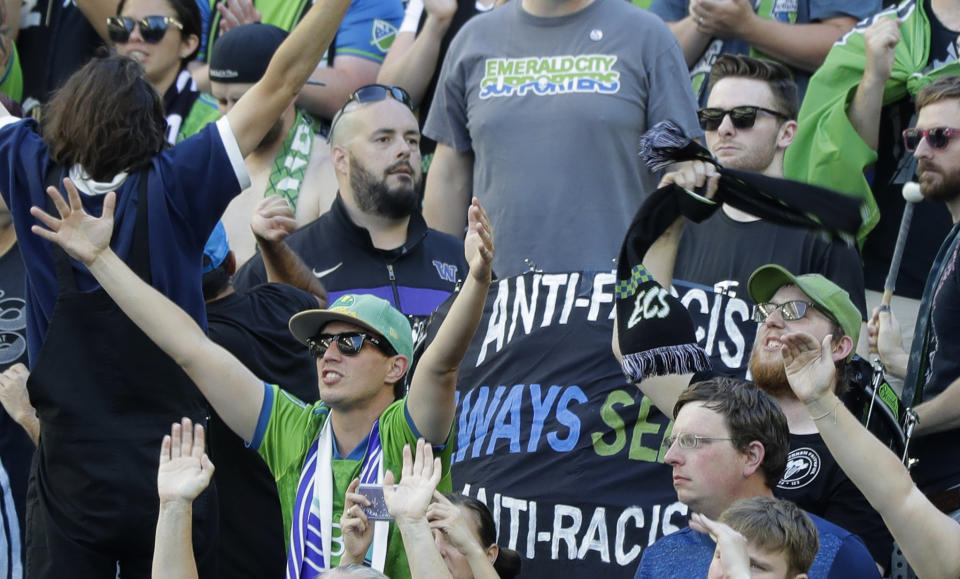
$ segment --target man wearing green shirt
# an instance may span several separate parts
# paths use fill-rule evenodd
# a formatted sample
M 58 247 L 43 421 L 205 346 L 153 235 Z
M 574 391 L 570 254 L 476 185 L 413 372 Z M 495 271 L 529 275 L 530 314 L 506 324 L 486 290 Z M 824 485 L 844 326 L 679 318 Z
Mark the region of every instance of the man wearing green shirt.
M 491 275 L 493 240 L 487 216 L 475 199 L 469 207 L 465 254 L 471 269 L 435 339 L 421 356 L 408 392 L 402 397 L 401 383 L 412 357 L 411 330 L 403 315 L 379 298 L 353 294 L 342 296 L 329 309 L 304 311 L 291 318 L 290 330 L 317 358 L 321 402 L 308 407 L 276 386 L 266 385 L 228 352 L 211 341 L 189 315 L 140 279 L 109 248 L 115 196 L 109 193 L 100 219 L 84 213 L 75 187 L 67 180 L 70 204 L 54 192 L 50 194 L 60 220 L 34 207 L 34 215 L 51 229 L 35 227 L 34 231 L 84 264 L 130 319 L 182 367 L 228 426 L 260 451 L 277 480 L 285 522 L 292 527 L 288 556 L 288 577 L 313 577 L 338 563 L 342 547 L 334 543 L 344 491 L 354 477 L 373 483 L 380 481 L 385 468 L 399 474 L 402 447 L 420 437 L 443 450 L 445 484 L 449 490 L 449 440 L 455 412 L 455 386 L 458 368 L 481 317 Z M 372 562 L 395 579 L 410 576 L 399 534 L 392 523 L 374 530 Z M 382 146 L 380 162 L 395 164 L 400 157 L 419 164 L 418 151 L 404 135 L 386 135 L 377 141 Z M 409 173 L 392 172 L 387 181 L 410 179 Z

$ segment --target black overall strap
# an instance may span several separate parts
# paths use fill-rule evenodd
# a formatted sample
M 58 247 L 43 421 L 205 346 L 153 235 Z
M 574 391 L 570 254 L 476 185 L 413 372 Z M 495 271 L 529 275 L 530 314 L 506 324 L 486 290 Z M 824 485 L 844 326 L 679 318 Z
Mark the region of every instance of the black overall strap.
M 149 226 L 147 217 L 148 173 L 146 169 L 140 173 L 140 180 L 137 192 L 137 207 L 135 219 L 134 234 L 129 256 L 126 261 L 138 276 L 147 283 L 151 283 L 151 277 L 149 255 Z M 75 274 L 71 263 L 71 259 L 61 247 L 51 243 L 53 254 L 54 263 L 60 290 L 77 291 Z M 61 178 L 63 171 L 59 165 L 51 161 L 48 165 L 45 181 L 45 187 L 54 187 L 60 190 Z M 53 215 L 58 214 L 51 198 L 47 196 L 46 211 Z M 115 221 L 112 239 L 116 234 L 118 225 Z

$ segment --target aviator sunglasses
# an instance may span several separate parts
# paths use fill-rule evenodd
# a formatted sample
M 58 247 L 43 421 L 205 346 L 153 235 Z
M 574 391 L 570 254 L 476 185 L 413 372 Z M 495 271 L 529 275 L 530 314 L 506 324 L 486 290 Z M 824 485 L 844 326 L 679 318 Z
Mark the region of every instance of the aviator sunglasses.
M 733 126 L 738 129 L 748 129 L 753 127 L 759 111 L 773 116 L 786 119 L 787 117 L 783 113 L 762 107 L 754 106 L 739 106 L 731 109 L 711 108 L 705 108 L 699 109 L 697 113 L 701 128 L 706 131 L 714 131 L 718 130 L 723 121 L 724 117 L 729 114 Z
M 414 107 L 411 97 L 403 88 L 396 86 L 377 84 L 370 84 L 362 87 L 353 92 L 348 98 L 344 104 L 338 111 L 332 120 L 328 134 L 328 139 L 332 136 L 337 123 L 346 109 L 352 102 L 365 103 L 370 103 L 382 101 L 390 97 L 400 102 L 413 111 Z
M 335 340 L 339 351 L 343 356 L 356 356 L 367 341 L 375 345 L 390 357 L 395 354 L 392 347 L 382 339 L 362 332 L 345 332 L 338 334 L 320 334 L 312 338 L 307 339 L 308 352 L 316 358 L 321 358 Z
M 921 140 L 925 139 L 930 147 L 934 149 L 942 149 L 946 148 L 953 137 L 960 134 L 960 130 L 951 128 L 938 127 L 924 130 L 915 128 L 910 128 L 903 131 L 902 135 L 905 148 L 909 152 L 915 151 Z
M 141 36 L 146 43 L 151 44 L 159 43 L 164 37 L 169 25 L 173 26 L 182 31 L 184 26 L 174 17 L 158 15 L 149 15 L 138 20 L 128 17 L 121 17 L 115 16 L 107 18 L 107 26 L 109 38 L 115 43 L 122 44 L 128 42 L 131 34 L 136 26 L 139 26 Z
M 752 313 L 752 321 L 759 323 L 763 323 L 774 311 L 779 310 L 783 321 L 794 321 L 804 318 L 809 308 L 817 308 L 816 304 L 799 300 L 793 300 L 780 304 L 765 302 L 754 305 Z

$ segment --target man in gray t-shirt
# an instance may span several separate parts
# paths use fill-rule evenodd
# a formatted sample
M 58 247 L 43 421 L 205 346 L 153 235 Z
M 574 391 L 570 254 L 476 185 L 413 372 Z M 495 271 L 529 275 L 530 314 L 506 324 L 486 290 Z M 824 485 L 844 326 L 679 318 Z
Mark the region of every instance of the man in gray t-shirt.
M 527 270 L 526 259 L 545 271 L 612 269 L 629 222 L 644 198 L 656 188 L 656 180 L 637 158 L 638 140 L 648 127 L 664 119 L 674 119 L 690 136 L 700 136 L 693 95 L 678 42 L 659 18 L 622 0 L 517 0 L 465 24 L 450 46 L 423 133 L 439 142 L 427 179 L 424 214 L 432 227 L 463 237 L 465 208 L 472 195 L 481 199 L 499 236 L 494 268 L 502 276 Z

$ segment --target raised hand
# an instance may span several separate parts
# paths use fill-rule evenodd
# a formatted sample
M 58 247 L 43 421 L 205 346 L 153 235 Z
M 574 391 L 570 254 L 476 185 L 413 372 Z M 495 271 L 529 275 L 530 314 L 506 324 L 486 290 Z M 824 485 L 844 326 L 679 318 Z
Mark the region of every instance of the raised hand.
M 470 268 L 470 275 L 477 281 L 483 283 L 490 283 L 492 276 L 492 265 L 494 253 L 494 246 L 493 231 L 486 212 L 480 204 L 478 199 L 474 197 L 468 209 L 468 226 L 464 242 L 465 256 Z
M 742 31 L 757 15 L 750 0 L 696 0 L 691 2 L 690 13 L 697 22 L 697 28 L 700 32 L 714 37 L 729 38 L 738 38 L 742 36 Z
M 440 480 L 442 471 L 440 457 L 434 458 L 431 446 L 421 438 L 417 443 L 414 457 L 408 444 L 403 448 L 403 462 L 401 480 L 394 490 L 394 474 L 390 470 L 385 474 L 383 482 L 384 496 L 388 511 L 399 524 L 416 521 L 425 520 L 427 507 Z
M 791 332 L 781 336 L 782 347 L 781 352 L 786 374 L 791 388 L 799 399 L 804 402 L 813 401 L 829 391 L 835 379 L 836 369 L 832 354 L 832 336 L 827 334 L 822 343 L 818 343 L 815 337 L 805 332 Z
M 369 521 L 363 509 L 364 506 L 369 506 L 370 502 L 366 497 L 356 492 L 360 482 L 360 478 L 355 478 L 350 484 L 345 495 L 344 506 L 340 519 L 341 528 L 344 546 L 344 551 L 340 561 L 341 565 L 352 563 L 362 564 L 373 538 L 374 527 Z
M 476 537 L 473 530 L 473 523 L 464 518 L 464 511 L 452 503 L 442 493 L 434 492 L 435 501 L 427 508 L 427 519 L 432 529 L 443 534 L 448 543 L 465 555 L 474 550 L 483 550 Z
M 297 224 L 294 211 L 282 196 L 273 195 L 265 198 L 258 204 L 251 217 L 251 228 L 255 236 L 260 240 L 271 242 L 280 242 L 296 230 Z
M 20 423 L 23 416 L 36 416 L 36 412 L 29 400 L 26 383 L 30 373 L 24 364 L 18 363 L 11 366 L 0 375 L 0 404 L 13 419 Z
M 253 0 L 228 0 L 217 4 L 216 7 L 221 16 L 219 27 L 220 35 L 234 28 L 247 24 L 261 21 L 262 15 L 254 6 Z
M 203 426 L 199 424 L 194 426 L 189 418 L 184 417 L 180 423 L 173 423 L 170 434 L 163 437 L 158 474 L 158 492 L 161 503 L 170 502 L 191 502 L 208 486 L 214 471 L 214 466 L 205 452 L 205 435 Z
M 102 215 L 98 218 L 86 213 L 81 203 L 80 196 L 72 181 L 68 178 L 63 180 L 68 196 L 68 202 L 64 200 L 56 188 L 48 186 L 47 193 L 52 200 L 60 218 L 55 217 L 36 206 L 30 207 L 30 213 L 47 228 L 35 225 L 30 228 L 33 233 L 61 247 L 73 258 L 88 266 L 108 247 L 112 235 L 116 197 L 115 192 L 107 193 L 104 199 Z
M 884 82 L 890 78 L 895 58 L 895 49 L 901 38 L 900 20 L 895 18 L 880 18 L 873 22 L 864 32 L 865 54 L 865 63 L 864 76 Z
M 689 525 L 693 530 L 709 535 L 714 539 L 719 556 L 719 563 L 722 567 L 722 577 L 733 579 L 746 578 L 751 577 L 751 571 L 749 555 L 747 549 L 747 542 L 743 535 L 721 522 L 714 521 L 699 513 L 695 513 L 691 516 Z
M 891 310 L 877 306 L 873 311 L 867 325 L 869 344 L 871 352 L 877 352 L 886 368 L 887 373 L 902 378 L 906 371 L 909 355 L 903 346 L 902 336 L 899 323 Z
M 690 191 L 694 191 L 699 188 L 705 188 L 704 196 L 711 199 L 715 196 L 718 186 L 720 175 L 717 168 L 714 164 L 697 160 L 677 163 L 671 172 L 666 173 L 658 184 L 658 188 L 673 184 Z
M 455 15 L 457 8 L 458 0 L 423 0 L 424 9 L 429 16 L 434 18 L 441 22 L 449 22 Z

